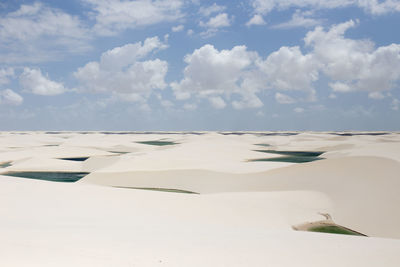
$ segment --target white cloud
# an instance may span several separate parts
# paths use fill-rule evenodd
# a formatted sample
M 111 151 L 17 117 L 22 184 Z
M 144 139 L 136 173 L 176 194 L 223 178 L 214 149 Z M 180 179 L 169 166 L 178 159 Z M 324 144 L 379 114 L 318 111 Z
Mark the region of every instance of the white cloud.
M 191 29 L 190 28 L 187 32 L 188 37 L 189 36 L 192 36 L 194 33 L 195 32 Z
M 212 96 L 214 97 L 210 97 L 209 100 L 213 107 L 217 109 L 222 109 L 226 107 L 226 103 L 225 102 L 221 97 L 217 96 Z
M 246 24 L 246 26 L 257 25 L 265 25 L 266 23 L 261 15 L 257 14 L 255 14 Z
M 184 78 L 179 82 L 172 82 L 171 86 L 177 99 L 184 100 L 193 96 L 203 98 L 209 98 L 212 103 L 219 107 L 223 106 L 221 99 L 216 97 L 228 96 L 232 94 L 236 94 L 242 97 L 242 102 L 237 101 L 235 107 L 242 107 L 252 105 L 259 106 L 259 102 L 255 100 L 254 92 L 244 86 L 243 81 L 247 73 L 247 69 L 251 67 L 257 57 L 256 53 L 247 51 L 246 46 L 238 46 L 234 47 L 230 50 L 223 50 L 219 51 L 212 46 L 208 44 L 196 50 L 185 57 L 185 61 L 188 65 L 184 68 Z
M 14 69 L 12 68 L 1 68 L 0 71 L 0 85 L 6 84 L 10 82 L 9 78 L 12 77 L 14 77 Z
M 230 50 L 223 50 L 219 51 L 211 45 L 207 44 L 200 48 L 195 50 L 192 54 L 185 56 L 185 61 L 188 65 L 184 70 L 185 78 L 179 83 L 173 83 L 172 87 L 175 93 L 178 97 L 183 92 L 207 95 L 210 94 L 220 94 L 229 91 L 233 92 L 238 90 L 237 82 L 239 81 L 242 71 L 251 65 L 256 54 L 247 51 L 246 46 L 236 46 Z
M 217 29 L 215 28 L 229 27 L 231 24 L 231 20 L 228 15 L 227 13 L 221 13 L 217 15 L 216 16 L 209 19 L 208 22 L 204 23 L 205 22 L 200 22 L 200 26 L 205 27 L 212 28 Z
M 256 114 L 257 117 L 265 117 L 265 113 L 261 111 L 258 111 Z
M 263 103 L 259 98 L 254 92 L 242 92 L 241 95 L 242 98 L 240 100 L 236 100 L 232 102 L 232 106 L 236 109 L 255 108 L 259 108 L 263 106 Z
M 332 26 L 327 32 L 322 27 L 318 27 L 314 30 L 306 34 L 305 41 L 306 45 L 313 48 L 312 52 L 315 58 L 321 65 L 321 71 L 333 81 L 330 85 L 334 91 L 339 92 L 359 91 L 376 92 L 388 91 L 394 87 L 400 78 L 400 44 L 394 44 L 375 48 L 373 43 L 367 40 L 357 40 L 349 39 L 344 37 L 345 31 L 357 24 L 353 21 L 349 21 L 344 23 Z
M 400 100 L 399 100 L 396 98 L 395 97 L 392 101 L 391 105 L 391 109 L 397 111 L 399 110 L 400 104 Z
M 23 100 L 23 98 L 18 94 L 12 90 L 10 89 L 6 89 L 4 90 L 0 90 L 0 104 L 11 105 L 18 105 L 22 104 Z
M 119 70 L 135 62 L 139 59 L 143 58 L 147 56 L 151 53 L 159 50 L 166 49 L 168 46 L 164 43 L 160 41 L 158 37 L 152 37 L 145 40 L 143 44 L 140 42 L 131 44 L 127 44 L 123 46 L 114 48 L 105 52 L 101 55 L 100 64 L 102 69 L 111 70 L 115 69 Z
M 303 113 L 305 111 L 304 108 L 298 107 L 293 110 L 295 113 Z
M 382 1 L 374 0 L 336 0 L 332 1 L 322 0 L 287 0 L 283 1 L 279 0 L 254 0 L 250 3 L 254 9 L 254 12 L 258 14 L 266 14 L 270 12 L 275 9 L 281 10 L 285 10 L 291 8 L 327 9 L 341 8 L 351 6 L 356 6 L 363 9 L 368 13 L 379 15 L 392 12 L 396 12 L 400 11 L 400 2 L 395 0 L 386 0 Z
M 60 10 L 48 7 L 45 5 L 37 2 L 30 5 L 21 5 L 19 9 L 14 12 L 11 12 L 0 17 L 0 52 L 0 62 L 10 63 L 31 62 L 38 62 L 52 60 L 56 60 L 69 53 L 82 53 L 90 49 L 88 42 L 90 38 L 89 30 L 85 26 L 78 17 L 72 16 Z
M 309 91 L 311 99 L 315 97 L 315 90 L 312 83 L 319 79 L 319 73 L 323 73 L 330 80 L 329 85 L 333 91 L 343 93 L 355 91 L 367 91 L 370 98 L 379 99 L 383 96 L 382 92 L 390 90 L 395 87 L 400 79 L 400 44 L 394 44 L 375 48 L 373 42 L 366 40 L 357 40 L 346 38 L 345 33 L 348 29 L 356 26 L 356 22 L 351 20 L 344 23 L 332 26 L 328 31 L 319 26 L 307 33 L 304 39 L 306 47 L 311 51 L 303 55 L 298 47 L 283 47 L 269 55 L 265 61 L 258 63 L 261 70 L 267 74 L 268 81 L 273 88 L 281 90 L 298 90 Z
M 254 0 L 251 2 L 253 9 L 254 7 L 254 12 L 256 12 L 258 14 L 266 14 L 268 13 L 274 9 L 276 4 L 274 0 Z
M 353 90 L 348 84 L 341 82 L 335 82 L 333 83 L 329 83 L 329 85 L 335 93 L 336 92 L 349 92 Z
M 275 28 L 286 29 L 298 27 L 303 27 L 307 28 L 312 27 L 316 25 L 321 24 L 321 21 L 319 20 L 308 17 L 305 17 L 311 12 L 302 12 L 298 9 L 292 16 L 291 20 L 286 22 L 275 25 L 272 27 Z
M 83 38 L 87 32 L 82 27 L 81 23 L 78 18 L 70 15 L 60 10 L 48 7 L 38 2 L 31 5 L 21 5 L 17 11 L 9 13 L 0 20 L 2 27 L 0 33 L 2 38 L 7 39 L 11 38 L 26 41 L 31 40 L 41 35 L 66 37 L 74 39 L 77 38 Z
M 214 13 L 216 13 L 224 11 L 227 8 L 224 6 L 220 6 L 215 3 L 213 3 L 213 5 L 206 7 L 200 7 L 199 12 L 200 15 L 207 17 L 213 14 Z
M 351 81 L 355 74 L 357 75 L 361 70 L 359 67 L 365 64 L 364 58 L 365 54 L 372 50 L 373 44 L 367 41 L 361 41 L 343 38 L 347 29 L 355 26 L 355 22 L 352 20 L 341 24 L 332 26 L 327 32 L 321 27 L 317 27 L 315 30 L 308 32 L 304 40 L 306 45 L 313 48 L 313 52 L 320 62 L 324 63 L 324 72 L 334 80 L 347 80 Z
M 319 111 L 323 111 L 328 109 L 322 104 L 317 104 L 310 107 L 312 110 Z
M 181 10 L 183 8 L 184 0 L 138 0 L 134 1 L 112 0 L 82 0 L 89 4 L 94 10 L 93 14 L 95 18 L 96 22 L 94 29 L 97 34 L 104 35 L 115 35 L 127 29 L 133 29 L 149 25 L 166 22 L 173 22 L 183 17 Z
M 185 103 L 183 107 L 185 110 L 193 110 L 197 109 L 197 105 L 194 103 Z
M 380 92 L 372 92 L 368 94 L 368 97 L 372 99 L 381 99 L 385 98 L 384 94 L 383 94 Z
M 172 32 L 179 32 L 184 30 L 184 25 L 178 25 L 171 28 Z
M 168 63 L 159 59 L 147 60 L 141 60 L 148 56 L 152 53 L 161 49 L 165 49 L 167 45 L 160 41 L 158 37 L 148 38 L 142 43 L 129 44 L 109 50 L 103 53 L 99 62 L 88 62 L 85 66 L 78 69 L 74 74 L 80 83 L 80 90 L 98 93 L 106 93 L 114 95 L 121 100 L 144 103 L 154 89 L 164 89 L 166 86 L 164 79 L 168 69 Z
M 363 106 L 359 105 L 354 105 L 356 106 L 352 106 L 350 109 L 346 110 L 341 110 L 338 112 L 342 113 L 342 116 L 347 117 L 359 118 L 360 117 L 371 117 L 373 114 L 373 110 L 372 108 L 368 108 L 368 109 Z
M 233 17 L 229 18 L 228 14 L 226 13 L 221 13 L 213 17 L 212 17 L 206 22 L 200 21 L 199 26 L 203 27 L 208 29 L 204 31 L 199 34 L 204 38 L 207 38 L 215 35 L 219 30 L 219 29 L 231 26 L 232 20 L 233 22 Z
M 373 0 L 357 0 L 357 5 L 362 8 L 367 12 L 371 13 L 372 14 L 379 15 L 394 12 L 399 12 L 400 10 L 400 2 L 396 0 L 387 0 L 383 1 Z
M 313 91 L 312 83 L 318 79 L 318 67 L 319 65 L 312 54 L 303 55 L 299 47 L 287 47 L 283 46 L 279 50 L 272 53 L 263 61 L 259 61 L 258 64 L 261 71 L 267 75 L 268 82 L 273 89 L 284 90 L 294 90 Z
M 400 78 L 400 45 L 396 44 L 375 48 L 373 43 L 367 40 L 359 40 L 349 39 L 344 36 L 347 30 L 357 24 L 353 20 L 330 27 L 327 31 L 320 26 L 307 33 L 304 39 L 307 52 L 303 53 L 299 46 L 289 47 L 284 46 L 268 55 L 265 59 L 260 58 L 256 52 L 248 51 L 245 46 L 236 46 L 229 50 L 218 50 L 211 45 L 205 45 L 185 57 L 186 67 L 184 71 L 184 77 L 181 81 L 170 84 L 177 99 L 184 100 L 192 97 L 207 99 L 216 107 L 223 107 L 227 102 L 237 109 L 262 107 L 263 103 L 257 95 L 263 90 L 275 90 L 275 98 L 278 103 L 287 104 L 303 101 L 317 101 L 317 92 L 313 85 L 322 75 L 334 93 L 346 93 L 356 91 L 365 91 L 370 98 L 379 99 L 388 91 L 396 87 Z M 295 97 L 289 91 L 297 91 L 302 92 L 307 96 Z M 331 94 L 330 99 L 337 95 Z M 280 92 L 285 90 L 285 94 Z
M 214 28 L 210 28 L 205 31 L 199 33 L 202 38 L 209 38 L 217 34 L 215 33 L 218 33 L 218 29 Z
M 174 103 L 168 100 L 161 100 L 160 102 L 163 107 L 169 109 L 167 108 L 172 108 L 174 107 Z
M 19 78 L 19 82 L 24 90 L 33 94 L 50 96 L 51 95 L 56 95 L 64 93 L 67 89 L 60 83 L 50 80 L 47 76 L 43 76 L 40 69 L 36 69 L 24 68 L 23 72 Z
M 291 104 L 296 102 L 297 101 L 293 98 L 287 95 L 279 93 L 278 91 L 275 95 L 275 98 L 278 103 L 283 104 Z

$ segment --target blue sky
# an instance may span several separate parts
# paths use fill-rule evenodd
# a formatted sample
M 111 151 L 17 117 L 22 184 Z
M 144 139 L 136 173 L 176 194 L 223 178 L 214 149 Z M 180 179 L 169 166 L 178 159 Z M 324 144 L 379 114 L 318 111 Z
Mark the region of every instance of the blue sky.
M 254 0 L 244 1 L 156 0 L 102 0 L 38 1 L 15 0 L 0 2 L 0 130 L 400 130 L 400 0 L 337 0 L 333 1 L 313 0 Z

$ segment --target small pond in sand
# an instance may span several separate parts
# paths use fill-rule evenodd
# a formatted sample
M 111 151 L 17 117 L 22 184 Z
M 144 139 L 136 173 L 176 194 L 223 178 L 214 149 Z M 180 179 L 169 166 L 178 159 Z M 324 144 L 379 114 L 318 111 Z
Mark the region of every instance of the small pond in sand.
M 90 173 L 86 172 L 55 172 L 33 171 L 8 171 L 10 172 L 2 173 L 1 175 L 17 177 L 24 178 L 42 180 L 58 182 L 75 182 L 79 180 Z
M 303 163 L 310 162 L 323 159 L 324 158 L 318 157 L 324 153 L 325 152 L 317 151 L 290 151 L 270 150 L 253 150 L 257 152 L 258 152 L 281 155 L 277 157 L 267 158 L 262 158 L 250 159 L 247 161 L 252 162 L 267 161 L 278 162 L 299 163 Z

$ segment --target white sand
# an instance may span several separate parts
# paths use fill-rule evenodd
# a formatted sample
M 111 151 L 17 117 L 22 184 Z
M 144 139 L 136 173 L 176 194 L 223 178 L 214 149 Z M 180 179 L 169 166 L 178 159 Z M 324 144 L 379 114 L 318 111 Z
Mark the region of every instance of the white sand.
M 207 133 L 203 135 L 177 134 L 130 134 L 121 135 L 64 133 L 60 134 L 30 133 L 26 134 L 0 133 L 0 164 L 12 160 L 12 166 L 0 169 L 0 266 L 249 266 L 400 266 L 400 210 L 398 206 L 400 202 L 400 134 L 376 136 L 338 136 L 327 133 L 302 133 L 294 136 L 226 135 Z M 329 213 L 337 223 L 373 237 L 362 237 L 294 231 L 291 226 L 323 219 L 319 212 Z M 248 162 L 249 159 L 276 157 L 280 155 L 252 151 L 256 149 L 296 150 L 305 151 L 330 151 L 321 155 L 326 159 L 308 163 Z M 8 171 L 47 171 L 87 171 L 92 173 L 75 183 L 61 183 L 20 178 L 1 175 Z M 188 194 L 118 188 L 114 187 L 147 187 L 190 190 L 201 194 Z M 169 146 L 154 146 L 135 143 L 150 140 L 174 141 L 180 144 Z M 83 162 L 60 160 L 65 157 L 91 157 Z M 262 143 L 271 145 L 266 147 L 254 145 Z M 129 152 L 121 155 L 112 152 Z

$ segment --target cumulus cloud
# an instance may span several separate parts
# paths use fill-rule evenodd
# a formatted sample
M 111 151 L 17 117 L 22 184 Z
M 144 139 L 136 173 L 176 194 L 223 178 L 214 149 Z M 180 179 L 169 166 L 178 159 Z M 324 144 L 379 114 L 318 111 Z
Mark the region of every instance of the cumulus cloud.
M 0 90 L 0 104 L 9 105 L 18 105 L 22 104 L 23 100 L 22 96 L 21 96 L 12 90 L 10 89 L 6 89 L 4 90 Z
M 190 28 L 187 32 L 188 37 L 189 36 L 192 36 L 194 33 L 195 32 L 191 29 Z
M 355 91 L 367 91 L 370 98 L 379 99 L 383 97 L 382 93 L 396 87 L 400 77 L 400 45 L 393 44 L 376 48 L 372 42 L 367 40 L 357 40 L 346 38 L 345 33 L 348 29 L 356 26 L 356 22 L 351 20 L 334 26 L 327 30 L 321 27 L 317 27 L 313 30 L 308 32 L 304 38 L 305 46 L 309 49 L 308 53 L 303 54 L 298 46 L 290 47 L 283 47 L 267 56 L 266 60 L 259 60 L 255 63 L 266 77 L 265 84 L 270 88 L 278 90 L 299 90 L 309 93 L 308 100 L 315 101 L 316 93 L 313 83 L 317 81 L 321 73 L 330 80 L 329 85 L 334 92 L 343 93 Z M 276 100 L 280 103 L 287 102 L 281 95 L 276 95 Z
M 352 89 L 348 84 L 341 82 L 335 82 L 333 83 L 329 83 L 329 85 L 334 92 L 348 92 L 352 91 Z
M 174 107 L 175 106 L 174 103 L 168 100 L 160 100 L 161 107 L 162 106 L 165 108 L 169 109 Z
M 293 110 L 295 113 L 303 113 L 305 111 L 304 108 L 298 107 Z
M 213 107 L 217 109 L 222 109 L 226 107 L 226 103 L 225 102 L 221 97 L 217 96 L 213 96 L 209 98 L 209 100 Z
M 185 110 L 193 110 L 197 109 L 197 105 L 194 103 L 185 103 L 183 107 Z
M 164 79 L 168 69 L 168 63 L 159 59 L 148 60 L 144 60 L 144 58 L 161 49 L 165 49 L 167 45 L 160 41 L 158 37 L 147 38 L 144 42 L 129 44 L 106 51 L 101 56 L 100 61 L 95 61 L 87 63 L 84 67 L 79 68 L 74 75 L 80 83 L 80 90 L 98 93 L 104 93 L 113 95 L 123 100 L 135 102 L 145 102 L 154 89 L 164 89 L 166 86 Z
M 200 26 L 204 27 L 215 28 L 219 28 L 226 27 L 230 26 L 231 22 L 231 20 L 229 17 L 227 13 L 221 13 L 211 18 L 206 22 L 200 22 Z
M 88 28 L 82 23 L 78 17 L 72 16 L 58 9 L 52 8 L 38 2 L 30 5 L 21 5 L 19 9 L 13 12 L 8 13 L 0 17 L 0 52 L 0 62 L 10 63 L 31 62 L 38 62 L 58 59 L 64 55 L 70 53 L 82 53 L 87 51 L 90 47 L 88 43 L 90 36 Z
M 312 13 L 308 12 L 302 12 L 298 9 L 292 16 L 291 20 L 273 26 L 273 28 L 284 29 L 286 29 L 298 27 L 302 27 L 309 28 L 322 23 L 321 22 L 320 20 L 309 17 Z
M 227 13 L 221 13 L 211 18 L 206 22 L 200 21 L 199 25 L 202 27 L 207 28 L 207 30 L 203 32 L 200 33 L 201 36 L 206 38 L 215 35 L 219 30 L 219 29 L 231 26 L 232 20 L 233 22 L 233 17 L 229 17 Z
M 385 95 L 383 93 L 379 92 L 375 92 L 377 91 L 373 92 L 370 92 L 368 95 L 369 98 L 374 99 L 381 99 L 385 98 Z
M 236 109 L 256 108 L 259 108 L 263 106 L 263 102 L 260 99 L 256 94 L 255 92 L 248 91 L 244 91 L 240 93 L 241 97 L 241 99 L 240 100 L 236 100 L 232 102 L 232 106 Z
M 332 26 L 327 32 L 321 27 L 317 27 L 315 30 L 308 32 L 304 40 L 306 45 L 313 48 L 312 54 L 321 65 L 321 71 L 334 82 L 330 84 L 333 90 L 337 92 L 348 92 L 358 90 L 370 92 L 379 92 L 389 90 L 395 86 L 400 77 L 400 44 L 394 44 L 375 48 L 373 43 L 367 40 L 355 40 L 344 37 L 345 32 L 351 27 L 355 27 L 356 23 L 351 20 L 344 23 Z
M 153 38 L 148 38 L 142 43 L 140 42 L 131 44 L 127 44 L 123 46 L 114 48 L 105 52 L 101 55 L 100 64 L 103 69 L 110 69 L 108 70 L 117 69 L 122 69 L 127 66 L 135 62 L 139 59 L 143 58 L 153 52 L 164 49 L 168 47 L 165 43 L 161 42 L 158 37 L 151 37 Z
M 246 26 L 259 25 L 265 25 L 266 23 L 261 15 L 257 14 L 255 14 L 246 24 Z
M 400 2 L 395 0 L 387 0 L 383 1 L 373 0 L 357 0 L 357 5 L 362 8 L 367 12 L 368 12 L 372 14 L 379 15 L 394 12 L 399 12 L 400 10 Z
M 172 32 L 179 32 L 184 30 L 184 25 L 178 25 L 171 28 Z
M 14 69 L 12 68 L 1 68 L 0 71 L 0 85 L 6 84 L 10 82 L 10 78 L 14 76 Z
M 216 107 L 221 108 L 225 107 L 225 101 L 222 101 L 224 96 L 228 98 L 230 95 L 235 94 L 241 97 L 241 101 L 236 101 L 234 107 L 238 108 L 249 107 L 256 107 L 260 106 L 260 102 L 253 92 L 254 88 L 247 88 L 243 82 L 255 61 L 258 56 L 255 52 L 249 52 L 245 46 L 236 46 L 229 50 L 223 50 L 219 51 L 213 46 L 208 44 L 196 50 L 185 57 L 185 61 L 188 65 L 184 68 L 184 78 L 179 82 L 172 82 L 171 86 L 177 99 L 183 100 L 192 97 L 208 98 L 211 103 Z
M 268 83 L 272 87 L 279 90 L 301 90 L 310 92 L 310 100 L 315 97 L 315 91 L 313 83 L 318 80 L 321 73 L 330 80 L 329 85 L 333 92 L 344 93 L 355 91 L 367 91 L 370 98 L 379 99 L 383 97 L 382 92 L 390 90 L 396 86 L 400 77 L 400 45 L 393 44 L 376 48 L 372 42 L 367 40 L 357 40 L 346 38 L 345 34 L 348 29 L 356 26 L 356 22 L 351 20 L 334 26 L 327 30 L 322 27 L 318 27 L 307 33 L 304 39 L 305 45 L 309 50 L 307 54 L 302 53 L 299 47 L 283 47 L 272 53 L 263 61 L 257 63 L 262 71 L 266 74 Z
M 287 95 L 277 92 L 276 94 L 275 92 L 275 98 L 278 103 L 283 104 L 291 104 L 296 102 L 297 101 L 293 98 Z
M 36 69 L 24 68 L 23 72 L 19 78 L 19 82 L 22 88 L 27 92 L 34 94 L 48 96 L 61 94 L 67 91 L 63 84 L 50 80 L 47 75 L 43 75 L 40 69 Z
M 200 15 L 207 17 L 215 13 L 221 12 L 225 10 L 226 8 L 225 6 L 221 6 L 216 4 L 217 3 L 213 3 L 211 6 L 203 7 L 205 6 L 200 7 L 199 12 Z
M 255 12 L 261 14 L 266 14 L 270 12 L 275 9 L 283 10 L 295 7 L 298 8 L 326 9 L 345 7 L 351 5 L 356 4 L 357 0 L 337 0 L 333 1 L 317 0 L 288 0 L 284 1 L 274 0 L 253 0 L 252 3 Z
M 183 17 L 181 10 L 184 4 L 184 0 L 138 0 L 134 1 L 114 0 L 82 0 L 85 2 L 93 9 L 93 13 L 96 23 L 93 30 L 98 34 L 108 36 L 117 34 L 127 29 L 132 29 L 149 25 L 153 25 L 159 23 L 175 21 Z
M 388 0 L 381 1 L 375 0 L 337 0 L 333 1 L 319 0 L 287 0 L 283 1 L 277 0 L 254 0 L 250 3 L 254 9 L 254 12 L 258 14 L 266 14 L 270 12 L 275 9 L 282 10 L 293 8 L 327 9 L 341 8 L 351 6 L 355 6 L 361 8 L 367 12 L 373 14 L 378 15 L 393 12 L 400 12 L 400 1 Z
M 384 92 L 396 87 L 400 78 L 400 45 L 393 44 L 376 48 L 372 42 L 367 40 L 357 40 L 346 38 L 345 34 L 348 29 L 356 26 L 356 22 L 348 21 L 328 28 L 318 27 L 308 32 L 304 38 L 306 53 L 302 52 L 299 46 L 288 47 L 284 46 L 262 58 L 255 52 L 250 51 L 244 46 L 236 46 L 229 50 L 218 50 L 211 45 L 205 45 L 185 57 L 186 66 L 184 70 L 184 77 L 181 81 L 170 83 L 177 99 L 184 100 L 193 97 L 208 99 L 215 108 L 223 108 L 228 103 L 237 109 L 261 107 L 263 104 L 258 95 L 263 90 L 275 90 L 275 100 L 281 104 L 289 104 L 301 101 L 317 101 L 317 91 L 313 84 L 323 76 L 334 93 L 347 93 L 355 91 L 365 91 L 371 99 L 380 99 L 385 96 Z M 301 92 L 306 97 L 292 97 L 291 91 Z M 331 99 L 337 95 L 331 94 Z
M 396 98 L 395 97 L 392 101 L 391 105 L 391 109 L 397 111 L 398 111 L 400 106 L 400 100 Z
M 259 68 L 267 75 L 268 81 L 271 87 L 280 90 L 300 90 L 312 92 L 312 83 L 318 79 L 318 71 L 319 63 L 317 62 L 312 54 L 302 54 L 299 47 L 287 47 L 283 46 L 279 50 L 272 53 L 263 61 L 259 61 L 258 64 Z

